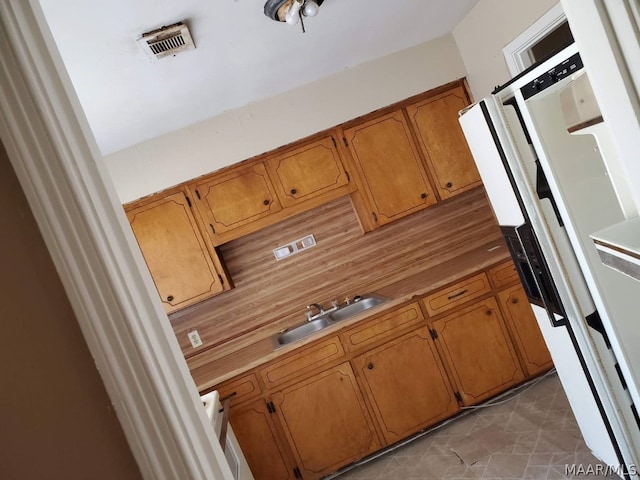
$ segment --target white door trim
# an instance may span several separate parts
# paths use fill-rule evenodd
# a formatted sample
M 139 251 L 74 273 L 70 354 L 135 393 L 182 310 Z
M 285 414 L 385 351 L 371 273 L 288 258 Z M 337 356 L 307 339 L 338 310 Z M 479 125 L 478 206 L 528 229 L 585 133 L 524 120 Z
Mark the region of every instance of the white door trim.
M 147 479 L 205 479 L 232 480 L 232 475 L 202 406 L 195 386 L 136 243 L 60 57 L 37 0 L 0 1 L 0 136 L 24 191 L 54 262 L 143 477 Z
M 513 77 L 525 70 L 534 63 L 529 54 L 529 49 L 567 19 L 566 18 L 560 2 L 548 11 L 533 24 L 508 44 L 503 50 L 504 57 L 511 75 Z

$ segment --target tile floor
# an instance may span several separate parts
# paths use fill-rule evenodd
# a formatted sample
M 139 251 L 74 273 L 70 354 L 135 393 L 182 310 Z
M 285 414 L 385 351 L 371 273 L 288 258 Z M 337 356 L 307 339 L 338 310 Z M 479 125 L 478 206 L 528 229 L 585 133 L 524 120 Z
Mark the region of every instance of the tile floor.
M 526 387 L 499 400 L 493 405 L 475 410 L 395 450 L 333 477 L 338 480 L 474 479 L 552 479 L 579 478 L 620 479 L 614 475 L 588 475 L 588 466 L 600 465 L 584 443 L 557 376 L 552 372 Z M 575 475 L 565 473 L 565 465 L 581 464 L 585 470 Z

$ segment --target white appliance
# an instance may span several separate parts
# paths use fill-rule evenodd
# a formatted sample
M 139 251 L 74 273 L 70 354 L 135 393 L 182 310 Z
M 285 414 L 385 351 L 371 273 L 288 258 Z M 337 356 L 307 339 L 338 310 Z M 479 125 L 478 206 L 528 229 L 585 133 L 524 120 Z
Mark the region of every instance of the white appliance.
M 598 139 L 574 121 L 581 102 L 574 92 L 584 93 L 585 72 L 577 47 L 572 45 L 540 64 L 532 67 L 461 114 L 460 121 L 479 170 L 495 215 L 500 225 L 585 441 L 594 454 L 623 478 L 637 478 L 635 467 L 640 460 L 640 421 L 634 401 L 638 404 L 638 381 L 633 375 L 633 357 L 616 335 L 622 325 L 640 333 L 639 309 L 640 291 L 634 281 L 615 274 L 602 265 L 589 234 L 624 219 L 624 180 L 600 152 L 600 145 L 606 142 L 607 128 L 596 129 L 603 138 Z
M 227 461 L 235 480 L 254 480 L 253 476 L 231 426 L 224 414 L 224 410 L 219 398 L 219 394 L 216 390 L 201 396 L 208 418 L 210 419 L 215 432 L 220 441 Z

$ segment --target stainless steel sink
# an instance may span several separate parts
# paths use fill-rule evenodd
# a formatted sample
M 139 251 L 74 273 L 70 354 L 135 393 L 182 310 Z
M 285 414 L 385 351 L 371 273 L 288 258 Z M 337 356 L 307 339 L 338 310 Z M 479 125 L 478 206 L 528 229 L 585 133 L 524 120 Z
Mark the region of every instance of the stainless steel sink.
M 367 295 L 356 301 L 348 305 L 343 305 L 323 314 L 312 320 L 306 322 L 282 332 L 274 334 L 272 338 L 272 342 L 275 349 L 290 344 L 308 336 L 325 328 L 390 300 L 389 298 L 376 295 Z
M 321 330 L 334 323 L 327 315 L 314 320 L 306 322 L 281 333 L 275 334 L 273 338 L 275 347 L 277 348 L 289 344 Z
M 364 311 L 386 302 L 390 300 L 388 298 L 376 295 L 369 295 L 364 297 L 363 297 L 358 301 L 344 306 L 329 314 L 329 318 L 336 322 L 344 320 Z

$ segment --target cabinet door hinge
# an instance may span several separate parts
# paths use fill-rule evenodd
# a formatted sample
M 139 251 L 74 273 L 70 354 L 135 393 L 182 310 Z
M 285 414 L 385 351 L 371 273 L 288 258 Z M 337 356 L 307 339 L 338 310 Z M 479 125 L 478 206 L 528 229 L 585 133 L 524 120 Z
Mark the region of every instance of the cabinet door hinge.
M 436 339 L 438 338 L 438 334 L 436 330 L 430 328 L 429 331 L 431 338 L 435 340 Z
M 192 205 L 190 198 L 187 196 L 185 196 L 186 199 L 189 207 L 190 207 L 191 209 Z
M 210 227 L 213 234 L 215 235 L 215 230 L 212 224 L 210 224 Z
M 347 181 L 350 182 L 351 180 L 350 181 L 350 176 L 349 172 L 345 170 L 346 178 L 347 176 Z
M 224 280 L 222 276 L 219 274 L 218 273 L 219 280 L 222 286 L 224 284 Z
M 378 221 L 377 216 L 375 212 L 372 212 L 372 216 L 374 221 L 375 222 L 377 223 Z
M 299 479 L 302 478 L 302 475 L 298 467 L 297 466 L 293 469 L 294 477 Z
M 337 143 L 334 137 L 332 136 L 331 138 L 333 142 L 334 146 L 334 148 L 337 148 Z
M 462 404 L 462 397 L 459 391 L 453 392 L 456 399 L 459 404 Z
M 200 201 L 201 197 L 199 192 L 196 188 L 195 190 L 196 195 Z
M 274 403 L 270 401 L 266 403 L 268 411 L 268 412 L 272 414 L 276 412 L 275 405 L 273 404 Z
M 347 146 L 348 148 L 348 143 L 345 137 L 343 137 L 343 142 L 346 148 Z

